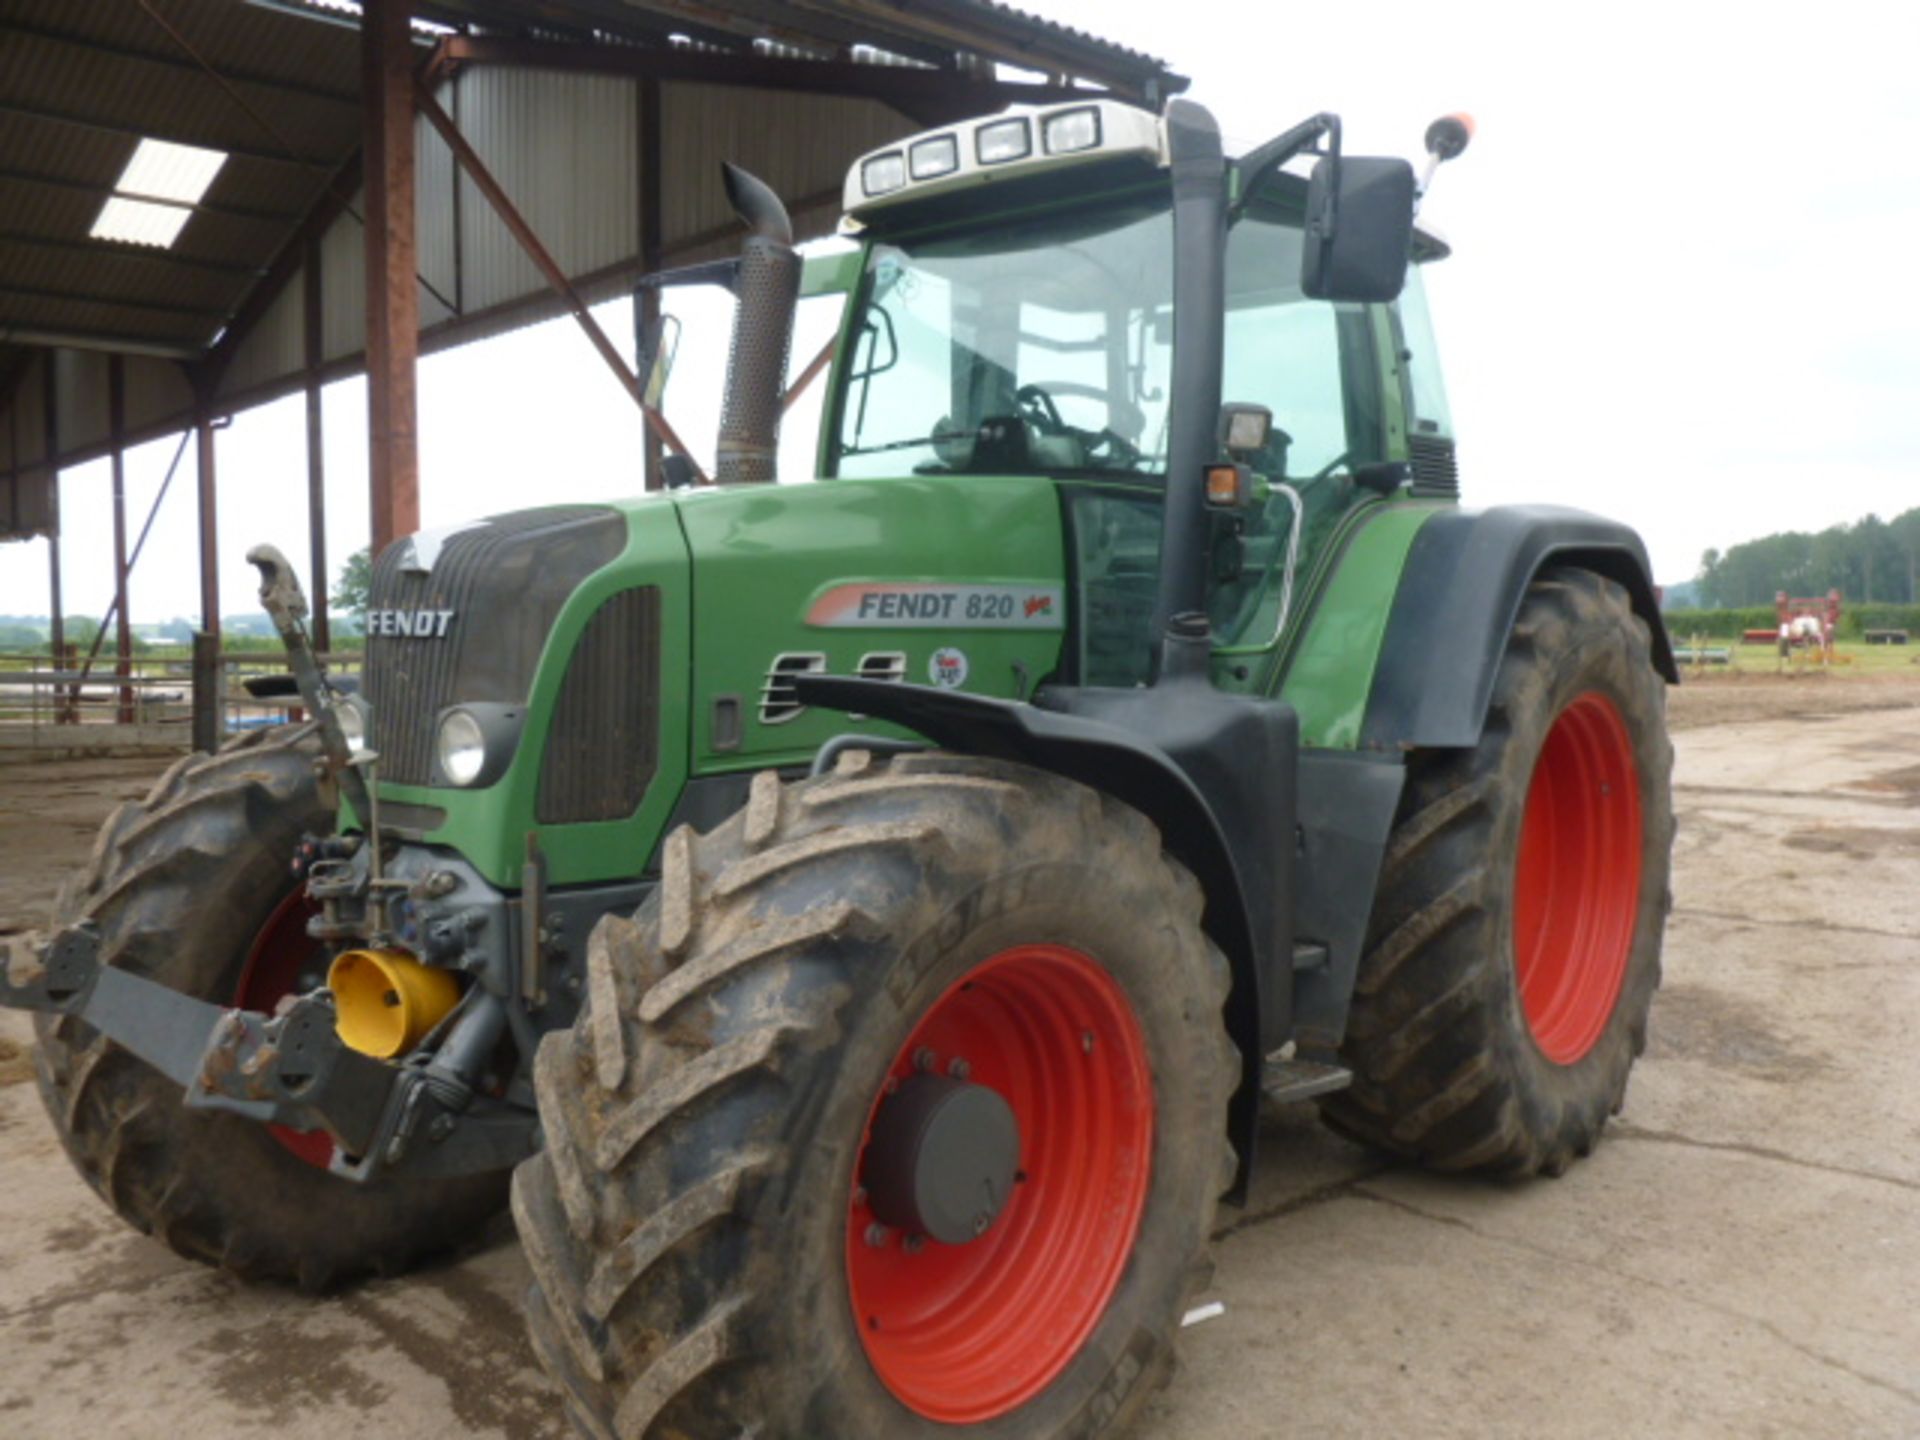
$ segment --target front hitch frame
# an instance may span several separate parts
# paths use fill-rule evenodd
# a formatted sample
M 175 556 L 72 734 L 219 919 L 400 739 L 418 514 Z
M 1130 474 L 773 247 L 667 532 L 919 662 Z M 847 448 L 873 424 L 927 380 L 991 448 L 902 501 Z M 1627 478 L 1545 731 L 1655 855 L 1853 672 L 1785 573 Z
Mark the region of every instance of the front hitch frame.
M 0 1007 L 74 1017 L 183 1087 L 188 1108 L 237 1114 L 260 1123 L 329 1134 L 336 1143 L 331 1172 L 356 1182 L 394 1171 L 421 1178 L 507 1169 L 536 1149 L 537 1118 L 523 1107 L 484 1099 L 461 1105 L 461 1097 L 443 1097 L 425 1065 L 387 1063 L 352 1050 L 337 1035 L 333 1003 L 324 990 L 300 997 L 277 1016 L 203 1002 L 100 960 L 100 935 L 90 924 L 64 927 L 42 946 L 16 944 L 0 972 Z

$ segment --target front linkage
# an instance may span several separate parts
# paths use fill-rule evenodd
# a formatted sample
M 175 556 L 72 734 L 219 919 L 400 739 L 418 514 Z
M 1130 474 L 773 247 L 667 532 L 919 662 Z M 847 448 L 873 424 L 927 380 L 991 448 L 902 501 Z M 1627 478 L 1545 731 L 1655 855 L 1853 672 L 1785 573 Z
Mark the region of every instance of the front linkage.
M 536 1121 L 531 1107 L 477 1093 L 486 1064 L 508 1025 L 513 976 L 501 964 L 468 964 L 477 982 L 425 1038 L 412 1062 L 394 1063 L 362 1053 L 342 1040 L 334 996 L 326 986 L 288 1000 L 273 1014 L 212 1004 L 101 961 L 101 936 L 86 922 L 65 926 L 43 943 L 16 944 L 0 974 L 0 1006 L 74 1017 L 182 1087 L 188 1108 L 228 1112 L 293 1131 L 322 1131 L 335 1141 L 331 1173 L 363 1183 L 378 1174 L 438 1177 L 496 1172 L 512 1166 L 535 1149 Z M 319 723 L 323 779 L 338 786 L 368 824 L 369 835 L 316 842 L 294 863 L 304 870 L 307 895 L 321 907 L 311 932 L 336 941 L 370 933 L 377 944 L 385 935 L 394 890 L 423 906 L 463 888 L 463 877 L 440 869 L 398 878 L 379 873 L 381 846 L 370 788 L 339 724 L 332 691 L 305 635 L 307 604 L 290 564 L 271 545 L 248 552 L 262 574 L 261 599 L 283 639 L 302 700 Z M 437 917 L 429 907 L 420 916 L 430 942 L 441 948 L 505 921 L 473 912 Z

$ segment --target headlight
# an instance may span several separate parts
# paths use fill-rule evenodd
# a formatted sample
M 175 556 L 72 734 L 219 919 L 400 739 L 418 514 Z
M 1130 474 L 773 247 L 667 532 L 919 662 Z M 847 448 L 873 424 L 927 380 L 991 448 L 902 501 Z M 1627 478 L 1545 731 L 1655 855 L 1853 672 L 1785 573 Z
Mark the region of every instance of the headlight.
M 1100 113 L 1095 107 L 1087 106 L 1064 111 L 1048 116 L 1043 123 L 1043 142 L 1047 154 L 1061 154 L 1089 150 L 1099 146 L 1101 139 Z
M 1031 132 L 1027 121 L 1023 117 L 981 125 L 976 132 L 976 157 L 981 164 L 997 164 L 1025 158 L 1031 151 Z
M 870 197 L 882 195 L 901 188 L 906 182 L 906 169 L 904 155 L 899 150 L 868 159 L 862 167 L 862 182 L 865 193 Z
M 464 709 L 452 709 L 443 716 L 437 734 L 437 757 L 442 775 L 452 784 L 463 787 L 474 784 L 486 768 L 486 748 L 484 731 L 478 720 Z
M 332 708 L 350 752 L 357 757 L 368 749 L 368 716 L 362 703 L 348 696 L 337 701 Z
M 917 180 L 932 179 L 952 173 L 959 168 L 959 154 L 957 137 L 949 134 L 914 143 L 909 149 L 909 166 L 913 178 Z

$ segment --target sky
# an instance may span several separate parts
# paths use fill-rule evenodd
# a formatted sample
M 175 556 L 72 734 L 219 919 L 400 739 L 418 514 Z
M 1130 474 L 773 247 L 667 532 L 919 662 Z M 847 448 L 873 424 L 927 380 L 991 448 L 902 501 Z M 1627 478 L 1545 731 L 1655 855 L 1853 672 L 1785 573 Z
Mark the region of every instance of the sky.
M 1661 583 L 1690 579 L 1704 550 L 1787 528 L 1814 529 L 1920 505 L 1920 3 L 1612 0 L 1603 5 L 1378 0 L 1341 5 L 1020 0 L 1028 8 L 1168 59 L 1242 149 L 1323 108 L 1343 115 L 1347 152 L 1417 155 L 1428 120 L 1464 108 L 1479 122 L 1468 154 L 1442 170 L 1422 213 L 1455 247 L 1427 276 L 1470 505 L 1549 501 L 1611 514 L 1643 533 Z M 538 502 L 623 495 L 638 485 L 639 423 L 620 388 L 570 321 L 558 321 L 421 362 L 422 523 L 436 526 Z M 222 610 L 252 609 L 246 545 L 270 538 L 306 569 L 302 402 L 295 399 L 238 417 L 218 442 Z M 134 576 L 132 614 L 143 623 L 198 611 L 191 448 Z M 102 461 L 64 474 L 66 609 L 99 615 L 111 593 L 107 464 Z M 331 569 L 362 542 L 366 529 L 365 390 L 357 380 L 326 391 Z M 727 317 L 711 300 L 675 298 L 688 327 L 666 408 L 696 450 L 709 454 Z M 45 544 L 0 546 L 0 614 L 46 610 Z M 129 509 L 136 532 L 173 452 L 168 440 L 129 454 Z M 795 411 L 785 448 L 804 472 L 814 412 Z M 630 310 L 620 301 L 599 309 L 610 334 L 631 335 Z

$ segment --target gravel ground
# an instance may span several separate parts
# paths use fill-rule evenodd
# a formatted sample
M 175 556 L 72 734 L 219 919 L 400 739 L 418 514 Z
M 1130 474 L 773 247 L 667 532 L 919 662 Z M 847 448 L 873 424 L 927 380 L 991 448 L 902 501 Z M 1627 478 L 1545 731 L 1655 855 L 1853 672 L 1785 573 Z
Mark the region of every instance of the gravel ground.
M 1185 1332 L 1184 1370 L 1139 1432 L 1156 1440 L 1383 1436 L 1920 1436 L 1920 1068 L 1910 1030 L 1920 1006 L 1920 683 L 1816 677 L 1689 684 L 1671 698 L 1679 755 L 1676 902 L 1650 1048 L 1607 1143 L 1560 1181 L 1501 1184 L 1429 1176 L 1351 1147 L 1320 1130 L 1305 1106 L 1272 1114 L 1261 1177 L 1248 1208 L 1224 1212 L 1215 1292 L 1226 1314 Z M 0 1436 L 257 1436 L 556 1437 L 565 1433 L 521 1335 L 515 1307 L 527 1273 L 509 1234 L 458 1264 L 321 1301 L 240 1286 L 126 1231 L 69 1171 L 24 1074 L 22 1016 L 0 1014 L 0 1341 Z M 98 760 L 0 768 L 0 933 L 36 922 L 112 804 L 140 791 L 158 762 Z

